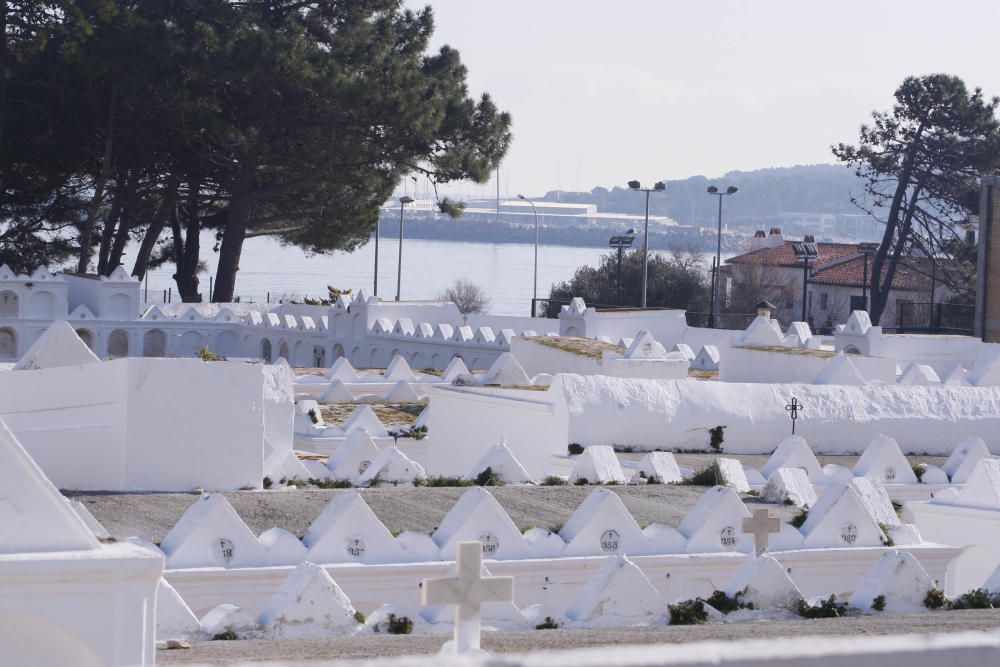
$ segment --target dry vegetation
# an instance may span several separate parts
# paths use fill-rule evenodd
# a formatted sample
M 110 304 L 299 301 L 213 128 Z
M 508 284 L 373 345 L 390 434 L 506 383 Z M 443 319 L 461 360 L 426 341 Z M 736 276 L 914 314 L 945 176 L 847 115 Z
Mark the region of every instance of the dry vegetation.
M 602 342 L 597 340 L 574 337 L 558 336 L 532 336 L 523 339 L 542 345 L 567 352 L 596 359 L 601 359 L 604 351 L 616 352 L 620 354 L 625 352 L 625 348 L 619 345 Z
M 836 352 L 829 350 L 820 350 L 795 347 L 773 346 L 744 345 L 739 347 L 746 349 L 756 351 L 805 356 L 810 356 L 824 358 L 830 358 L 836 356 Z
M 406 426 L 412 424 L 420 413 L 426 406 L 427 402 L 392 404 L 384 403 L 372 403 L 368 404 L 381 422 L 387 426 L 392 425 Z M 360 404 L 348 403 L 332 403 L 328 404 L 320 404 L 320 411 L 324 421 L 330 424 L 341 425 Z

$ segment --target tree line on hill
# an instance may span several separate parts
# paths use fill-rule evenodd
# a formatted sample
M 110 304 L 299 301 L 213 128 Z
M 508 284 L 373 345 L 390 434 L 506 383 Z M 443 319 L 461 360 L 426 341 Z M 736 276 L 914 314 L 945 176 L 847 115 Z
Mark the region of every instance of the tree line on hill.
M 378 209 L 405 174 L 424 173 L 434 184 L 466 179 L 486 181 L 510 143 L 510 115 L 499 110 L 487 94 L 475 100 L 467 92 L 465 64 L 451 47 L 427 51 L 434 26 L 431 9 L 409 10 L 401 0 L 9 0 L 0 7 L 0 261 L 22 272 L 38 265 L 73 264 L 77 270 L 108 274 L 123 262 L 129 241 L 139 244 L 130 272 L 141 279 L 150 267 L 172 261 L 179 293 L 185 301 L 201 300 L 198 274 L 204 265 L 199 232 L 213 230 L 219 259 L 212 300 L 232 300 L 244 240 L 267 234 L 313 252 L 352 249 L 366 242 L 378 220 Z M 444 199 L 441 210 L 457 214 L 459 207 Z

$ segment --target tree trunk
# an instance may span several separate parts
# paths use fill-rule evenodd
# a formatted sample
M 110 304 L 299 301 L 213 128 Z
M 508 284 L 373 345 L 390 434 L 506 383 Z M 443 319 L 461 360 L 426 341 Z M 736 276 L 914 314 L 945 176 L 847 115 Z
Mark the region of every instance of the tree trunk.
M 210 296 L 213 302 L 232 302 L 235 292 L 235 285 L 243 243 L 245 239 L 252 206 L 251 193 L 255 168 L 254 164 L 248 160 L 243 166 L 232 193 L 223 230 L 223 236 L 214 289 L 214 293 Z
M 98 252 L 97 274 L 101 275 L 106 275 L 107 265 L 116 226 L 120 216 L 124 199 L 123 187 L 125 182 L 125 178 L 119 178 L 119 186 L 116 190 L 112 200 L 111 209 L 102 229 L 101 237 L 101 241 Z
M 171 175 L 168 179 L 167 189 L 162 201 L 142 240 L 131 275 L 139 279 L 140 281 L 144 279 L 152 252 L 176 203 L 179 181 Z
M 199 292 L 198 266 L 200 257 L 200 233 L 201 229 L 199 205 L 200 181 L 190 183 L 187 205 L 183 208 L 183 216 L 185 221 L 186 235 L 183 233 L 178 214 L 172 217 L 175 257 L 177 270 L 174 276 L 182 302 L 201 302 L 202 298 Z
M 138 171 L 134 170 L 129 176 L 125 191 L 125 199 L 122 211 L 106 266 L 106 271 L 105 275 L 109 275 L 120 265 L 134 220 L 137 201 L 138 179 Z
M 93 231 L 99 210 L 106 194 L 105 190 L 107 182 L 110 178 L 112 167 L 114 120 L 114 109 L 116 101 L 116 92 L 113 88 L 111 95 L 107 123 L 105 130 L 105 143 L 100 172 L 94 184 L 94 192 L 86 210 L 86 217 L 81 226 L 81 238 L 77 272 L 86 273 L 92 252 Z

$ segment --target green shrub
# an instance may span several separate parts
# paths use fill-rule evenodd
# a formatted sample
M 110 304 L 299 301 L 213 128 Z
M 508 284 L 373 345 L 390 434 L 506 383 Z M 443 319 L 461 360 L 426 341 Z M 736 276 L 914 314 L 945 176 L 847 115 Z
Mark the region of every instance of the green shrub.
M 695 473 L 690 479 L 685 480 L 684 484 L 688 485 L 712 487 L 718 483 L 717 467 L 715 463 L 713 463 Z
M 722 446 L 724 439 L 724 430 L 727 426 L 720 425 L 709 429 L 710 438 L 709 443 L 710 449 L 715 452 L 721 452 L 723 448 Z
M 205 361 L 220 361 L 224 359 L 221 356 L 211 351 L 208 346 L 203 346 L 196 355 L 202 360 Z
M 311 420 L 314 425 L 319 423 L 319 419 L 315 410 L 316 409 L 310 409 L 307 413 Z
M 459 477 L 428 476 L 425 483 L 429 487 L 470 487 L 474 485 L 474 481 Z
M 912 464 L 912 470 L 916 477 L 920 483 L 926 470 L 925 464 Z
M 503 485 L 502 477 L 493 471 L 491 467 L 487 467 L 477 475 L 474 481 L 475 485 L 480 486 L 498 486 Z
M 560 626 L 551 616 L 547 616 L 544 621 L 536 626 L 536 630 L 541 630 L 558 629 Z
M 937 609 L 942 607 L 948 602 L 943 591 L 936 588 L 931 588 L 928 592 L 924 600 L 924 606 L 929 609 Z
M 216 634 L 212 638 L 213 641 L 227 641 L 238 640 L 238 637 L 232 628 L 227 628 L 224 632 Z
M 559 476 L 555 475 L 548 475 L 542 480 L 541 485 L 546 486 L 559 486 L 568 484 L 567 480 Z
M 881 539 L 884 546 L 889 547 L 894 546 L 894 541 L 890 534 L 889 529 L 889 525 L 884 523 L 878 523 L 879 527 L 884 535 Z
M 707 621 L 707 613 L 704 607 L 704 601 L 700 599 L 681 601 L 672 605 L 668 605 L 668 609 L 670 618 L 669 625 L 689 625 L 702 624 Z
M 413 628 L 413 622 L 408 616 L 401 616 L 397 617 L 395 614 L 389 613 L 387 621 L 386 628 L 387 634 L 402 635 L 412 634 Z
M 746 608 L 750 609 L 754 608 L 752 603 L 748 604 L 743 603 L 740 599 L 744 593 L 738 592 L 731 597 L 721 590 L 716 590 L 704 601 L 708 604 L 725 615 L 738 610 Z
M 365 618 L 364 614 L 361 612 L 356 610 L 354 613 L 354 617 L 358 624 L 364 624 L 366 619 Z
M 835 618 L 842 617 L 846 612 L 848 604 L 838 604 L 834 595 L 832 595 L 825 600 L 821 601 L 819 605 L 811 605 L 805 600 L 800 600 L 798 607 L 798 613 L 803 617 L 812 619 L 823 618 Z
M 809 513 L 809 509 L 804 506 L 789 522 L 793 527 L 797 528 L 801 528 L 807 520 Z
M 990 593 L 985 589 L 980 588 L 970 591 L 959 596 L 950 602 L 949 608 L 954 609 L 990 609 L 996 607 L 1000 602 L 1000 595 L 990 597 Z
M 875 597 L 871 605 L 873 610 L 878 611 L 884 611 L 886 603 L 886 599 L 884 595 L 880 595 Z
M 326 489 L 332 489 L 353 488 L 353 484 L 350 480 L 344 479 L 327 479 L 309 478 L 308 483 L 319 488 Z
M 567 448 L 570 455 L 578 455 L 583 453 L 584 447 L 577 443 L 570 443 Z
M 273 483 L 270 477 L 266 475 L 263 479 L 263 481 L 262 485 L 264 489 L 269 489 L 272 487 Z
M 575 485 L 580 486 L 584 486 L 589 484 L 589 481 L 585 478 L 581 478 L 583 477 L 577 479 L 574 483 Z

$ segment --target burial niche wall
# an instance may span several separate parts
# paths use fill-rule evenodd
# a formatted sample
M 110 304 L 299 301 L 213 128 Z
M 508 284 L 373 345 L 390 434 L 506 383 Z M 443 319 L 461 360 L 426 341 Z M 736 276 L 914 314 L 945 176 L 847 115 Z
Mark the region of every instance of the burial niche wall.
M 107 352 L 110 357 L 121 358 L 129 355 L 129 337 L 127 332 L 121 329 L 115 329 L 109 334 L 107 345 Z
M 8 290 L 0 291 L 0 317 L 5 318 L 17 318 L 19 315 L 19 309 L 20 305 L 18 296 L 15 292 Z
M 157 329 L 153 329 L 146 332 L 143 337 L 143 357 L 163 357 L 166 353 L 166 336 L 163 330 Z
M 7 326 L 0 329 L 0 358 L 17 358 L 17 336 L 15 331 Z

